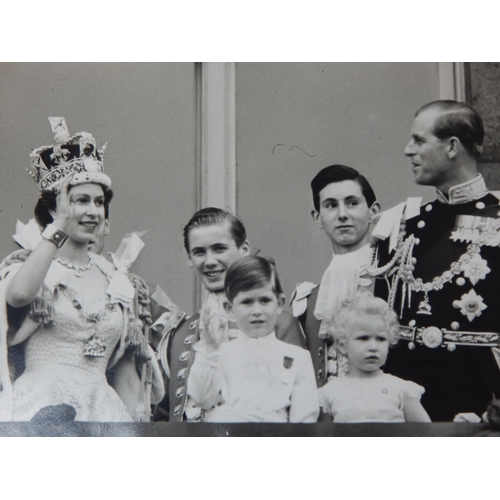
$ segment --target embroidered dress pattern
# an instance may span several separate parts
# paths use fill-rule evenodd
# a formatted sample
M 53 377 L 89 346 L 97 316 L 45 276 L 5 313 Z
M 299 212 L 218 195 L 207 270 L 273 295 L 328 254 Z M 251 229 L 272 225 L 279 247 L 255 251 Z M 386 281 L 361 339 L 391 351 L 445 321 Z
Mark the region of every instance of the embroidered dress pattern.
M 133 421 L 119 396 L 107 382 L 106 371 L 111 356 L 123 333 L 123 311 L 118 307 L 108 308 L 108 300 L 104 291 L 82 293 L 75 289 L 69 292 L 56 292 L 53 303 L 53 312 L 54 324 L 49 327 L 39 327 L 26 342 L 25 353 L 26 370 L 14 383 L 14 420 L 29 420 L 42 408 L 53 405 L 66 404 L 73 406 L 76 411 L 76 420 L 91 421 Z M 101 339 L 107 347 L 100 356 L 89 356 L 84 353 L 92 334 Z M 77 297 L 84 315 L 74 306 L 72 297 Z M 98 315 L 100 319 L 96 323 L 86 320 L 88 315 Z

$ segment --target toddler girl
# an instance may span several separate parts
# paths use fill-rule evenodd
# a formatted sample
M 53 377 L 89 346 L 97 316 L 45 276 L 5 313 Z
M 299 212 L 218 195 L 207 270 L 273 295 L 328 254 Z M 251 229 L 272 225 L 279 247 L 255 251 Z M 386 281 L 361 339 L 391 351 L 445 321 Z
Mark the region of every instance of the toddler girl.
M 379 368 L 385 363 L 390 345 L 397 343 L 399 336 L 399 326 L 396 314 L 389 307 L 386 302 L 367 291 L 359 290 L 344 306 L 333 319 L 333 334 L 335 345 L 348 358 L 350 370 L 347 376 L 332 379 L 320 389 L 320 404 L 325 412 L 331 415 L 335 422 L 431 422 L 420 402 L 420 397 L 424 392 L 424 388 L 410 381 L 404 380 L 382 372 Z
M 247 256 L 236 261 L 229 268 L 225 279 L 226 307 L 229 314 L 234 316 L 240 332 L 233 340 L 223 342 L 224 328 L 219 327 L 223 318 L 215 316 L 201 319 L 205 324 L 205 336 L 194 346 L 195 358 L 187 381 L 188 395 L 204 410 L 204 420 L 212 422 L 316 422 L 319 412 L 319 403 L 311 357 L 308 351 L 277 339 L 274 331 L 278 316 L 281 314 L 285 299 L 277 273 L 270 261 L 258 256 Z

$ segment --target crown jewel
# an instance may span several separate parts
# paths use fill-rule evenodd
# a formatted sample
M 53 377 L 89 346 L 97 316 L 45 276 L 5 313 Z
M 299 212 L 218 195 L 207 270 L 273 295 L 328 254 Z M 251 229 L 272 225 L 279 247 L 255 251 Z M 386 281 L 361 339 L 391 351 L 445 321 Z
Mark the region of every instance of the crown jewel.
M 54 136 L 54 144 L 50 146 L 42 146 L 32 151 L 30 156 L 31 162 L 31 169 L 30 174 L 39 187 L 40 191 L 54 190 L 67 176 L 73 175 L 70 185 L 81 184 L 91 182 L 101 184 L 107 188 L 111 187 L 111 180 L 103 171 L 103 162 L 106 143 L 99 151 L 96 146 L 96 141 L 92 135 L 86 132 L 80 132 L 71 137 L 68 131 L 65 119 L 61 117 L 49 117 L 50 122 Z

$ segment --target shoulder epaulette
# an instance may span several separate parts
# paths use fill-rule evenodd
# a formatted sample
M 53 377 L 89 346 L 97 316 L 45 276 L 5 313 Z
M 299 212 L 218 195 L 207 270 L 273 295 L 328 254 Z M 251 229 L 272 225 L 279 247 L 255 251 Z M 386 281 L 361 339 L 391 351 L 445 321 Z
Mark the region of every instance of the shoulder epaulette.
M 380 240 L 386 240 L 388 237 L 390 242 L 389 249 L 391 252 L 396 246 L 402 221 L 411 219 L 419 215 L 422 198 L 420 197 L 409 197 L 406 202 L 404 202 L 386 211 L 381 214 L 377 223 L 372 232 L 372 236 Z
M 406 202 L 405 213 L 405 219 L 408 220 L 412 218 L 416 217 L 420 214 L 422 203 L 422 197 L 408 197 Z
M 294 318 L 302 315 L 306 311 L 307 305 L 307 298 L 311 295 L 312 291 L 317 285 L 311 282 L 298 283 L 292 295 L 290 301 L 290 305 L 292 308 Z

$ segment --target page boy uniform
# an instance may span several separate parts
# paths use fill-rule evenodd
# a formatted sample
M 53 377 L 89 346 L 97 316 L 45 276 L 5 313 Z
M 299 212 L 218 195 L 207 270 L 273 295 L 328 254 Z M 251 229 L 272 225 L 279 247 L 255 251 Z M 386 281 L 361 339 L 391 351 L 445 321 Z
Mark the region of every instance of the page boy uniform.
M 348 365 L 347 358 L 335 350 L 331 336 L 328 332 L 332 318 L 344 301 L 354 294 L 359 287 L 363 287 L 373 292 L 375 282 L 375 278 L 369 274 L 375 268 L 371 265 L 376 251 L 374 246 L 367 244 L 358 250 L 342 255 L 334 255 L 331 263 L 325 272 L 320 285 L 309 282 L 304 282 L 298 285 L 292 295 L 291 302 L 293 313 L 299 320 L 304 331 L 306 340 L 307 348 L 311 353 L 317 385 L 321 387 L 327 382 L 329 377 L 342 376 L 348 374 Z

